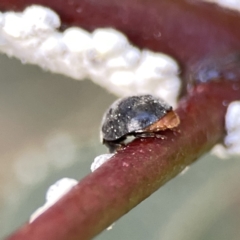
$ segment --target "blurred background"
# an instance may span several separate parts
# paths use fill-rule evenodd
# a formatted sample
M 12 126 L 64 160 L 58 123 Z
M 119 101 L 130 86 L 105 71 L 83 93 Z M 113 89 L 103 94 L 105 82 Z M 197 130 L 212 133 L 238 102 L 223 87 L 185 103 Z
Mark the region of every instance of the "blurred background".
M 28 220 L 30 215 L 45 202 L 45 193 L 49 186 L 61 178 L 67 177 L 79 180 L 90 173 L 90 165 L 97 155 L 108 152 L 106 148 L 99 143 L 99 130 L 102 116 L 106 108 L 117 98 L 88 80 L 82 81 L 76 81 L 66 77 L 44 71 L 35 66 L 25 65 L 17 60 L 0 55 L 0 68 L 1 72 L 0 83 L 0 204 L 0 240 L 12 232 Z M 221 160 L 211 155 L 207 155 L 191 166 L 186 173 L 175 178 L 138 206 L 114 224 L 112 230 L 105 231 L 95 239 L 102 240 L 107 239 L 132 240 L 150 239 L 159 240 L 197 240 L 214 239 L 222 240 L 229 239 L 234 240 L 240 238 L 240 192 L 238 187 L 240 180 L 240 162 L 238 157 L 227 160 Z

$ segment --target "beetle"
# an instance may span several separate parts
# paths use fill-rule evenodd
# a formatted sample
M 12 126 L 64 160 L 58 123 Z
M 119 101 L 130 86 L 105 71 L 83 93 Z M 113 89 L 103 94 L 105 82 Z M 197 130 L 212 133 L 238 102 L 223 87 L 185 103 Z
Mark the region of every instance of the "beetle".
M 125 97 L 117 100 L 113 103 L 105 113 L 103 117 L 101 128 L 101 139 L 102 143 L 106 145 L 111 153 L 115 151 L 120 147 L 124 146 L 124 142 L 128 136 L 141 137 L 155 137 L 157 132 L 166 130 L 167 129 L 172 129 L 178 126 L 180 122 L 180 120 L 176 112 L 172 108 L 172 107 L 163 100 L 150 94 L 144 95 L 138 95 Z

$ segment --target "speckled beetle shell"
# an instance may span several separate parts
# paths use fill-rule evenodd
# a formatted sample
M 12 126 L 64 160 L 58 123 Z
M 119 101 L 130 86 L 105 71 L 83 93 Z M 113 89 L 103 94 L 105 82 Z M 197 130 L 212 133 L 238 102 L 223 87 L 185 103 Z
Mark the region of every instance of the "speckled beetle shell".
M 101 139 L 104 144 L 108 145 L 120 143 L 129 135 L 135 135 L 136 133 L 153 132 L 161 131 L 169 128 L 170 129 L 177 126 L 179 123 L 179 119 L 175 112 L 172 109 L 172 107 L 162 100 L 158 98 L 151 95 L 137 95 L 123 98 L 118 100 L 114 102 L 106 112 L 103 117 L 101 133 Z

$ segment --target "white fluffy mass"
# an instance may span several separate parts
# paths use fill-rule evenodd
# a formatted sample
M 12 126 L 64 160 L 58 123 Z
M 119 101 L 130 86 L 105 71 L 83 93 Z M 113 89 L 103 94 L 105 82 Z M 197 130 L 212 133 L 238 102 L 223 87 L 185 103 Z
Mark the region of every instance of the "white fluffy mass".
M 220 144 L 216 145 L 212 150 L 212 153 L 223 159 L 229 158 L 233 155 L 240 155 L 240 101 L 233 101 L 228 107 L 227 112 L 225 118 L 225 127 L 227 134 L 224 140 L 224 146 Z
M 225 8 L 228 8 L 234 10 L 240 11 L 240 1 L 238 0 L 203 0 L 205 1 L 215 3 Z
M 30 224 L 32 222 L 38 217 L 55 203 L 68 192 L 75 186 L 78 184 L 77 180 L 68 178 L 64 178 L 57 181 L 57 182 L 50 186 L 46 194 L 46 202 L 43 206 L 39 208 L 30 216 L 30 221 L 29 219 Z
M 27 8 L 22 12 L 10 12 L 0 13 L 0 51 L 10 56 L 18 57 L 24 63 L 36 64 L 46 70 L 63 74 L 78 80 L 89 78 L 118 96 L 122 96 L 146 93 L 150 93 L 162 98 L 171 105 L 176 106 L 177 97 L 180 87 L 180 80 L 178 76 L 179 70 L 177 63 L 170 57 L 164 54 L 154 52 L 147 50 L 142 51 L 130 44 L 125 35 L 118 31 L 110 28 L 104 29 L 97 29 L 91 33 L 77 27 L 72 27 L 67 29 L 63 32 L 57 31 L 61 24 L 59 17 L 55 12 L 45 7 L 34 5 Z
M 91 164 L 91 168 L 90 166 L 92 172 L 96 170 L 98 168 L 103 164 L 109 160 L 114 154 L 103 154 L 98 156 L 93 160 L 95 161 Z

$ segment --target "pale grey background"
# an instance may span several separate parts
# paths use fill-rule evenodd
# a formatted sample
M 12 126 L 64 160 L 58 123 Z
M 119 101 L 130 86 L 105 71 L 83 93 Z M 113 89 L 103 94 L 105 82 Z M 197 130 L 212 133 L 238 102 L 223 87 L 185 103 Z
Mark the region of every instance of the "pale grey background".
M 0 235 L 1 239 L 25 222 L 33 211 L 44 203 L 44 195 L 48 186 L 63 177 L 82 178 L 90 172 L 89 167 L 94 157 L 107 151 L 99 142 L 99 127 L 102 115 L 105 110 L 116 97 L 89 81 L 76 81 L 66 77 L 42 71 L 38 67 L 27 65 L 22 65 L 20 61 L 0 55 L 0 69 L 1 73 L 0 82 L 0 175 Z M 239 158 L 224 161 L 212 156 L 206 156 L 192 166 L 184 176 L 178 176 L 121 219 L 114 225 L 112 230 L 103 232 L 97 239 L 102 240 L 114 239 L 125 240 L 157 239 L 166 240 L 212 240 L 239 239 L 240 205 L 240 191 L 239 187 L 240 175 L 240 165 Z M 46 144 L 53 138 L 59 136 L 67 137 L 75 150 L 74 159 L 68 164 L 59 166 L 51 163 L 51 158 L 46 150 Z M 59 143 L 59 151 L 65 147 L 64 141 Z M 68 161 L 68 156 L 63 154 L 66 161 Z M 26 164 L 21 170 L 22 162 Z M 18 173 L 20 167 L 21 174 Z

